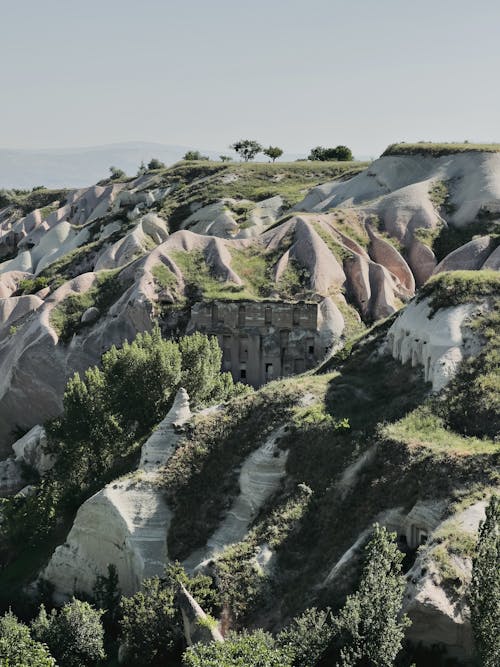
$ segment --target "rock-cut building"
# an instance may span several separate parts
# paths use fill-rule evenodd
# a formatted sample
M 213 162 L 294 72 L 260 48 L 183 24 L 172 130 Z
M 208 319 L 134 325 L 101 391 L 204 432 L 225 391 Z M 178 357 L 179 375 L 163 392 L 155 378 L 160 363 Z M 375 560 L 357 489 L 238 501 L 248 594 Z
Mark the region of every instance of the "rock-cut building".
M 187 333 L 197 331 L 217 337 L 223 353 L 222 370 L 231 372 L 233 379 L 257 387 L 274 379 L 300 373 L 317 365 L 332 349 L 339 340 L 344 324 L 342 316 L 331 299 L 324 299 L 319 303 L 302 301 L 292 302 L 267 300 L 261 301 L 216 301 L 195 303 L 192 307 Z

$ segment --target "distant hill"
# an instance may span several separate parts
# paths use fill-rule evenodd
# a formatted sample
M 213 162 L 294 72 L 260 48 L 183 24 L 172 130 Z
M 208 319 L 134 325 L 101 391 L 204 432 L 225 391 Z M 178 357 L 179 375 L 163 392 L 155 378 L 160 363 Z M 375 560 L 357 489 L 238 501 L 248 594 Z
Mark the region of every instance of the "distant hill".
M 41 184 L 51 188 L 64 187 L 78 187 L 87 186 L 107 176 L 111 165 L 121 168 L 128 174 L 134 175 L 143 159 L 146 163 L 154 156 L 169 165 L 180 159 L 190 147 L 141 142 L 131 142 L 87 147 L 31 150 L 15 149 L 0 149 L 0 187 L 9 188 L 30 188 Z M 216 152 L 205 151 L 211 157 L 218 157 Z
M 152 157 L 158 158 L 168 166 L 176 162 L 189 150 L 193 147 L 143 142 L 130 142 L 88 147 L 28 150 L 0 148 L 0 188 L 31 188 L 38 185 L 43 185 L 50 188 L 87 186 L 109 175 L 109 167 L 113 165 L 122 169 L 129 175 L 135 175 L 142 160 L 147 163 Z M 196 147 L 211 158 L 218 158 L 219 154 L 232 153 L 228 148 L 217 151 L 211 151 Z M 290 154 L 283 157 L 289 160 L 296 159 L 300 155 Z

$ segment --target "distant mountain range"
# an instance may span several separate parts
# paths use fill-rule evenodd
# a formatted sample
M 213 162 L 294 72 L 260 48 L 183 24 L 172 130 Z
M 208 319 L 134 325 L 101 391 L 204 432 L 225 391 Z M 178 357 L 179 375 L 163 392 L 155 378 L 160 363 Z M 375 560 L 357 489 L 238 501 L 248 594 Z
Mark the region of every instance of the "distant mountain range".
M 87 186 L 109 175 L 109 167 L 112 165 L 122 169 L 128 174 L 135 175 L 142 160 L 146 163 L 154 156 L 169 165 L 181 159 L 184 154 L 193 147 L 142 142 L 129 142 L 89 147 L 27 150 L 29 149 L 0 149 L 0 188 L 30 188 L 41 185 L 51 188 L 64 187 L 78 187 Z M 210 151 L 199 148 L 201 152 L 213 159 L 218 158 L 219 154 L 230 154 L 231 150 Z M 297 154 L 283 155 L 283 159 L 293 160 L 303 156 Z

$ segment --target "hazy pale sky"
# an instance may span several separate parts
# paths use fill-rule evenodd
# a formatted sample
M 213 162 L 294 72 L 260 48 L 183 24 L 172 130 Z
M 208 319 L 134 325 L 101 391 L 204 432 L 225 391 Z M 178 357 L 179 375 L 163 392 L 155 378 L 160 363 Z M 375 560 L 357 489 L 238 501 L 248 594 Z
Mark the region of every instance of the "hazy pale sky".
M 441 140 L 500 141 L 500 2 L 494 0 L 170 0 L 0 0 L 0 148 L 43 148 L 80 146 L 127 141 L 149 141 L 223 150 L 234 140 L 247 137 L 282 146 L 288 152 L 304 152 L 314 145 L 348 144 L 358 154 L 377 156 L 389 143 L 400 140 Z

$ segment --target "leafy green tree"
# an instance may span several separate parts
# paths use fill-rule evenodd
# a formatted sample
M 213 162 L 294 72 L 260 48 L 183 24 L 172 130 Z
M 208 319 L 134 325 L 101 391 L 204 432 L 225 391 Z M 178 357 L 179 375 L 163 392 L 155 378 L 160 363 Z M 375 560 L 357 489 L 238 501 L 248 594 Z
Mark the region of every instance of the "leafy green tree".
M 104 631 L 101 621 L 102 611 L 96 609 L 88 603 L 73 598 L 71 602 L 63 606 L 58 612 L 54 609 L 49 616 L 42 604 L 38 615 L 32 624 L 32 632 L 37 641 L 45 642 L 61 667 L 87 667 L 105 658 L 104 643 Z
M 143 433 L 164 417 L 174 392 L 178 388 L 181 377 L 181 353 L 177 344 L 162 338 L 160 329 L 156 326 L 151 333 L 139 334 L 132 344 L 125 342 L 121 349 L 112 348 L 102 357 L 102 371 L 107 392 L 108 410 L 115 415 L 118 423 L 128 432 Z
M 322 611 L 315 608 L 309 608 L 301 615 L 293 619 L 292 623 L 279 633 L 277 637 L 277 644 L 293 654 L 293 667 L 310 667 L 317 664 L 329 648 L 333 635 L 332 617 L 329 610 Z
M 148 164 L 147 167 L 148 170 L 153 170 L 162 169 L 166 167 L 165 163 L 156 158 L 152 158 Z
M 498 667 L 500 663 L 500 515 L 500 497 L 493 495 L 486 509 L 486 520 L 480 524 L 476 553 L 473 562 L 472 577 L 469 594 L 471 613 L 471 620 L 477 653 L 478 653 L 483 667 Z
M 281 157 L 283 153 L 282 149 L 276 146 L 275 147 L 271 146 L 270 146 L 262 151 L 264 155 L 268 156 L 272 160 L 273 164 L 277 158 Z
M 257 141 L 253 140 L 241 140 L 236 142 L 230 146 L 235 152 L 239 154 L 242 159 L 246 162 L 253 159 L 258 153 L 262 152 L 262 147 Z
M 353 667 L 363 665 L 369 665 L 375 667 L 392 667 L 397 656 L 401 649 L 405 629 L 410 624 L 406 615 L 400 616 L 405 584 L 401 571 L 401 566 L 404 555 L 399 551 L 395 542 L 396 535 L 388 533 L 386 529 L 375 524 L 372 536 L 366 547 L 366 559 L 358 590 L 348 597 L 343 607 L 334 619 L 335 642 L 339 650 L 337 665 L 341 667 Z
M 183 160 L 188 161 L 195 161 L 199 160 L 206 161 L 210 160 L 209 156 L 202 155 L 198 150 L 189 150 L 191 151 L 187 151 L 183 158 Z
M 350 161 L 354 159 L 351 150 L 346 146 L 340 145 L 334 148 L 327 148 L 320 146 L 311 149 L 308 159 L 314 161 Z
M 181 384 L 187 391 L 194 405 L 207 403 L 228 398 L 226 381 L 232 384 L 226 374 L 221 374 L 220 370 L 222 358 L 222 352 L 215 337 L 209 337 L 196 331 L 193 335 L 182 337 L 178 343 L 182 358 Z
M 9 611 L 0 618 L 0 667 L 55 667 L 55 661 L 51 656 L 46 646 L 31 637 L 29 628 L 21 622 Z
M 335 148 L 336 158 L 339 161 L 353 161 L 353 156 L 352 152 L 346 145 L 340 145 Z
M 219 158 L 221 162 L 227 162 L 232 161 L 232 157 L 230 156 L 224 155 L 220 155 Z
M 120 604 L 122 617 L 120 622 L 122 637 L 126 646 L 127 661 L 132 665 L 161 665 L 180 656 L 184 646 L 182 618 L 174 600 L 181 582 L 202 606 L 209 611 L 214 610 L 215 600 L 215 591 L 212 586 L 212 580 L 202 574 L 190 579 L 180 564 L 176 563 L 167 566 L 164 578 L 155 577 L 144 580 L 141 590 L 130 597 L 123 597 Z
M 130 597 L 122 597 L 121 604 L 121 619 L 120 623 L 122 636 L 126 646 L 127 662 L 134 665 L 159 665 L 166 662 L 180 652 L 182 643 L 182 634 L 178 623 L 175 605 L 175 594 L 173 589 L 164 585 L 158 576 L 144 581 L 141 590 Z
M 279 647 L 271 634 L 258 630 L 252 633 L 230 634 L 224 642 L 213 642 L 205 645 L 197 644 L 190 648 L 184 653 L 183 660 L 184 667 L 292 667 L 292 652 L 286 648 Z

